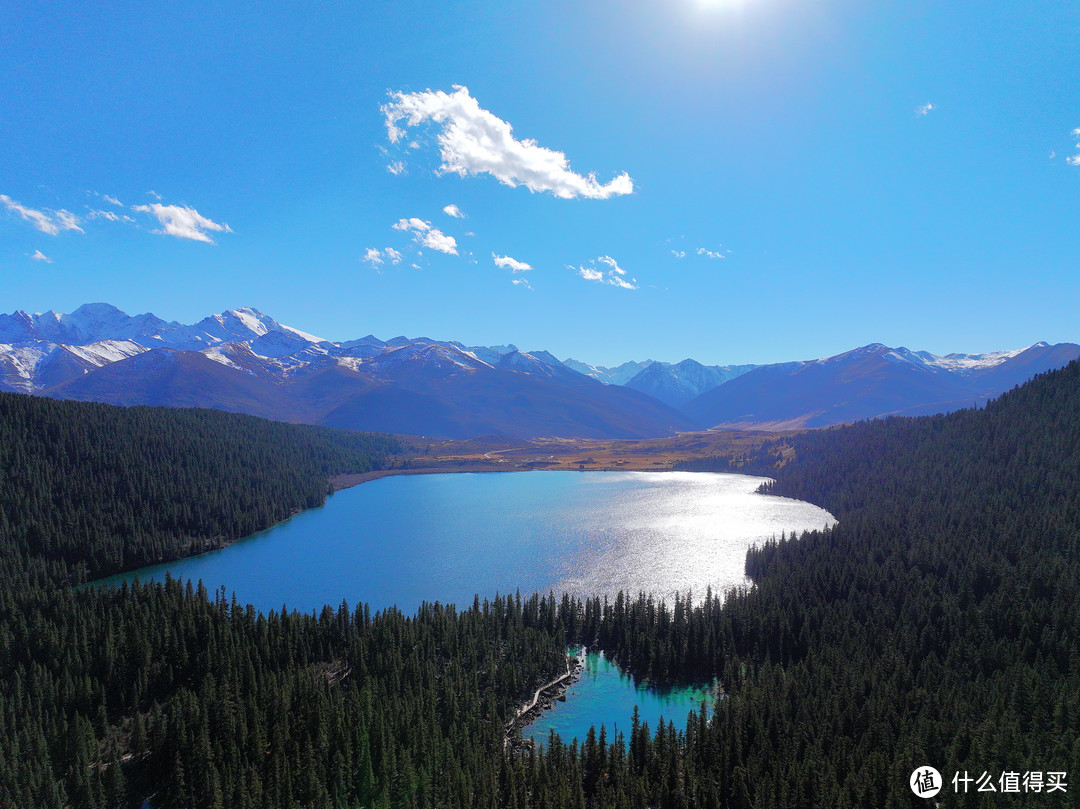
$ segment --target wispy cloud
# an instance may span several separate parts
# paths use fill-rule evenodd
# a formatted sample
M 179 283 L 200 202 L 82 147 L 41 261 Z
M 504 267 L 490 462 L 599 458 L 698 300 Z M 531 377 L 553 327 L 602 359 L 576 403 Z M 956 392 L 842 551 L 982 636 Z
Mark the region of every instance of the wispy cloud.
M 516 286 L 520 286 L 526 289 L 533 290 L 528 280 L 524 278 L 517 278 L 512 280 L 512 283 Z
M 436 228 L 432 227 L 430 223 L 414 217 L 407 219 L 403 218 L 393 225 L 394 229 L 413 233 L 413 240 L 423 246 L 451 255 L 458 255 L 456 240 L 451 236 L 446 235 Z
M 921 116 L 925 116 L 929 114 L 935 108 L 932 103 L 927 103 L 916 107 L 915 111 L 917 115 Z
M 1080 166 L 1080 151 L 1075 155 L 1066 157 L 1066 161 L 1069 165 Z M 1080 126 L 1072 131 L 1072 135 L 1077 138 L 1080 138 Z M 1080 143 L 1076 143 L 1076 148 L 1080 150 Z
M 722 259 L 726 257 L 722 251 L 713 251 L 703 247 L 702 247 L 697 250 L 697 254 L 712 259 Z
M 116 212 L 97 209 L 92 209 L 85 215 L 89 219 L 104 219 L 108 221 L 134 223 L 135 221 L 133 218 L 125 214 L 117 214 Z
M 35 253 L 31 257 L 31 259 L 37 261 L 51 264 L 54 262 L 39 250 L 35 250 Z
M 411 93 L 397 92 L 390 95 L 391 101 L 382 108 L 390 141 L 396 144 L 405 134 L 399 123 L 403 121 L 405 127 L 417 126 L 429 120 L 441 126 L 438 138 L 441 160 L 440 173 L 455 173 L 462 177 L 484 173 L 491 174 L 504 184 L 513 187 L 523 185 L 533 192 L 549 192 L 557 197 L 567 199 L 581 197 L 601 199 L 633 193 L 633 182 L 625 171 L 604 185 L 598 182 L 594 174 L 583 176 L 571 171 L 566 154 L 539 145 L 532 139 L 518 140 L 513 137 L 511 125 L 480 106 L 465 86 L 455 85 L 452 93 L 429 90 Z
M 115 197 L 109 195 L 103 194 L 102 199 L 111 204 L 118 207 L 124 207 L 123 203 L 122 203 Z
M 8 210 L 18 214 L 40 231 L 49 235 L 55 236 L 64 231 L 70 230 L 84 232 L 82 228 L 78 217 L 66 210 L 38 210 L 27 207 L 17 202 L 6 195 L 0 193 L 0 201 Z
M 609 256 L 605 255 L 598 258 L 595 260 L 606 265 L 610 268 L 609 272 L 612 272 L 622 276 L 626 276 L 626 272 L 624 269 L 620 268 L 615 259 Z
M 402 261 L 403 257 L 402 253 L 391 247 L 386 247 L 383 251 L 373 248 L 367 248 L 365 255 L 359 260 L 368 264 L 376 269 L 386 261 L 389 261 L 391 265 L 397 265 Z
M 449 204 L 443 208 L 443 212 L 449 216 L 456 218 L 466 218 L 466 214 L 455 204 Z
M 200 214 L 194 207 L 174 205 L 163 205 L 159 203 L 152 203 L 148 205 L 134 205 L 130 210 L 149 214 L 156 218 L 163 227 L 153 233 L 214 244 L 214 241 L 206 231 L 233 233 L 228 224 L 219 224 Z
M 406 164 L 402 161 L 392 161 L 391 163 L 387 164 L 386 169 L 390 174 L 397 176 L 407 172 Z
M 671 254 L 678 259 L 682 259 L 686 257 L 686 252 L 681 250 L 678 251 L 674 250 L 670 250 Z
M 588 264 L 576 267 L 570 266 L 569 269 L 574 270 L 581 277 L 586 280 L 604 283 L 621 288 L 633 290 L 638 288 L 636 279 L 628 276 L 626 270 L 620 267 L 615 259 L 606 255 L 589 261 Z
M 492 257 L 495 265 L 503 269 L 509 269 L 514 273 L 529 271 L 533 269 L 531 265 L 517 260 L 509 256 L 499 256 L 492 252 Z

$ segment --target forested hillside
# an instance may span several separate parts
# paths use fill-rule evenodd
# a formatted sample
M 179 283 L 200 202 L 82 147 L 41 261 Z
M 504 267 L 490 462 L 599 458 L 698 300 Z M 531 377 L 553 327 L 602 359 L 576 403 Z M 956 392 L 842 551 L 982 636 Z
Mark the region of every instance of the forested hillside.
M 836 528 L 770 543 L 747 558 L 757 588 L 728 597 L 665 605 L 637 596 L 609 602 L 507 597 L 457 612 L 430 605 L 413 617 L 342 607 L 325 609 L 320 616 L 265 615 L 171 582 L 116 591 L 64 590 L 48 584 L 0 590 L 0 806 L 136 806 L 149 795 L 155 809 L 163 807 L 682 807 L 926 807 L 907 786 L 913 768 L 929 763 L 946 776 L 943 806 L 1073 806 L 1077 790 L 1003 793 L 1005 774 L 1069 772 L 1080 758 L 1080 366 L 1074 363 L 977 410 L 930 418 L 885 420 L 799 436 L 788 446 L 772 492 L 811 499 L 839 517 Z M 684 727 L 634 728 L 626 740 L 592 732 L 583 744 L 522 753 L 503 744 L 503 723 L 531 689 L 561 670 L 568 640 L 597 644 L 641 676 L 664 680 L 717 675 L 725 692 L 710 720 L 695 713 Z M 968 794 L 953 794 L 952 773 L 970 773 Z M 777 444 L 747 463 L 770 465 L 782 448 Z M 998 793 L 978 792 L 975 780 L 985 773 Z
M 288 424 L 208 410 L 131 407 L 68 402 L 0 392 L 0 559 L 10 575 L 44 574 L 53 582 L 77 582 L 215 548 L 268 527 L 299 510 L 319 505 L 326 499 L 330 475 L 379 468 L 389 454 L 402 450 L 398 438 Z

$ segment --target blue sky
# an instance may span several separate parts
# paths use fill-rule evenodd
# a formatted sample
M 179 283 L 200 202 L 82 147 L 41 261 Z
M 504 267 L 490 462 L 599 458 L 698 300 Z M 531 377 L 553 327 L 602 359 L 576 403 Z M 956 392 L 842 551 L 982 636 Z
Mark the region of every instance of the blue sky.
M 228 308 L 253 305 L 287 324 L 335 340 L 401 334 L 539 349 L 604 365 L 640 358 L 759 363 L 826 356 L 872 341 L 943 353 L 1020 347 L 1038 341 L 1080 341 L 1076 311 L 1080 293 L 1080 5 L 1062 2 L 701 0 L 565 3 L 371 1 L 336 4 L 164 4 L 6 3 L 0 12 L 0 310 L 67 311 L 93 300 L 186 323 Z

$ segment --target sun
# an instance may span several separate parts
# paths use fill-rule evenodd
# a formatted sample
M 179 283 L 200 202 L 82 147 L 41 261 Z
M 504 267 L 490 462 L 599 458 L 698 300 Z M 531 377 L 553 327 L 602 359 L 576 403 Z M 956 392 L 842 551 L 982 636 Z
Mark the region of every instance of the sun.
M 700 8 L 706 10 L 731 10 L 741 8 L 747 4 L 748 0 L 695 0 L 696 5 Z

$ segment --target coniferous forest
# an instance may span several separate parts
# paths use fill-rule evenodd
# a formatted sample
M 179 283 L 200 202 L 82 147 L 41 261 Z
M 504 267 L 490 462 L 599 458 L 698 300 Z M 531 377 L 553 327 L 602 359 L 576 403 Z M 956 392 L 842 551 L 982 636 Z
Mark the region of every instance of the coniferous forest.
M 374 467 L 396 448 L 392 439 L 293 427 L 201 411 L 132 410 L 0 396 L 0 577 L 0 807 L 135 807 L 271 807 L 888 807 L 928 805 L 907 786 L 916 765 L 992 777 L 997 793 L 943 791 L 943 806 L 1074 806 L 1080 785 L 1056 792 L 1000 792 L 999 774 L 1070 771 L 1080 754 L 1080 363 L 1038 378 L 981 409 L 918 419 L 891 419 L 803 434 L 740 461 L 744 470 L 779 467 L 767 492 L 817 502 L 840 520 L 834 529 L 781 538 L 748 555 L 752 590 L 666 604 L 635 594 L 604 602 L 558 596 L 502 597 L 458 610 L 428 604 L 414 615 L 333 604 L 318 614 L 259 614 L 221 594 L 171 582 L 118 589 L 70 588 L 70 583 L 226 541 L 321 500 L 329 473 Z M 711 717 L 693 713 L 685 725 L 634 726 L 627 739 L 597 730 L 579 746 L 553 741 L 544 752 L 505 744 L 504 725 L 534 688 L 563 670 L 570 641 L 599 646 L 640 677 L 661 681 L 717 676 L 724 691 Z

